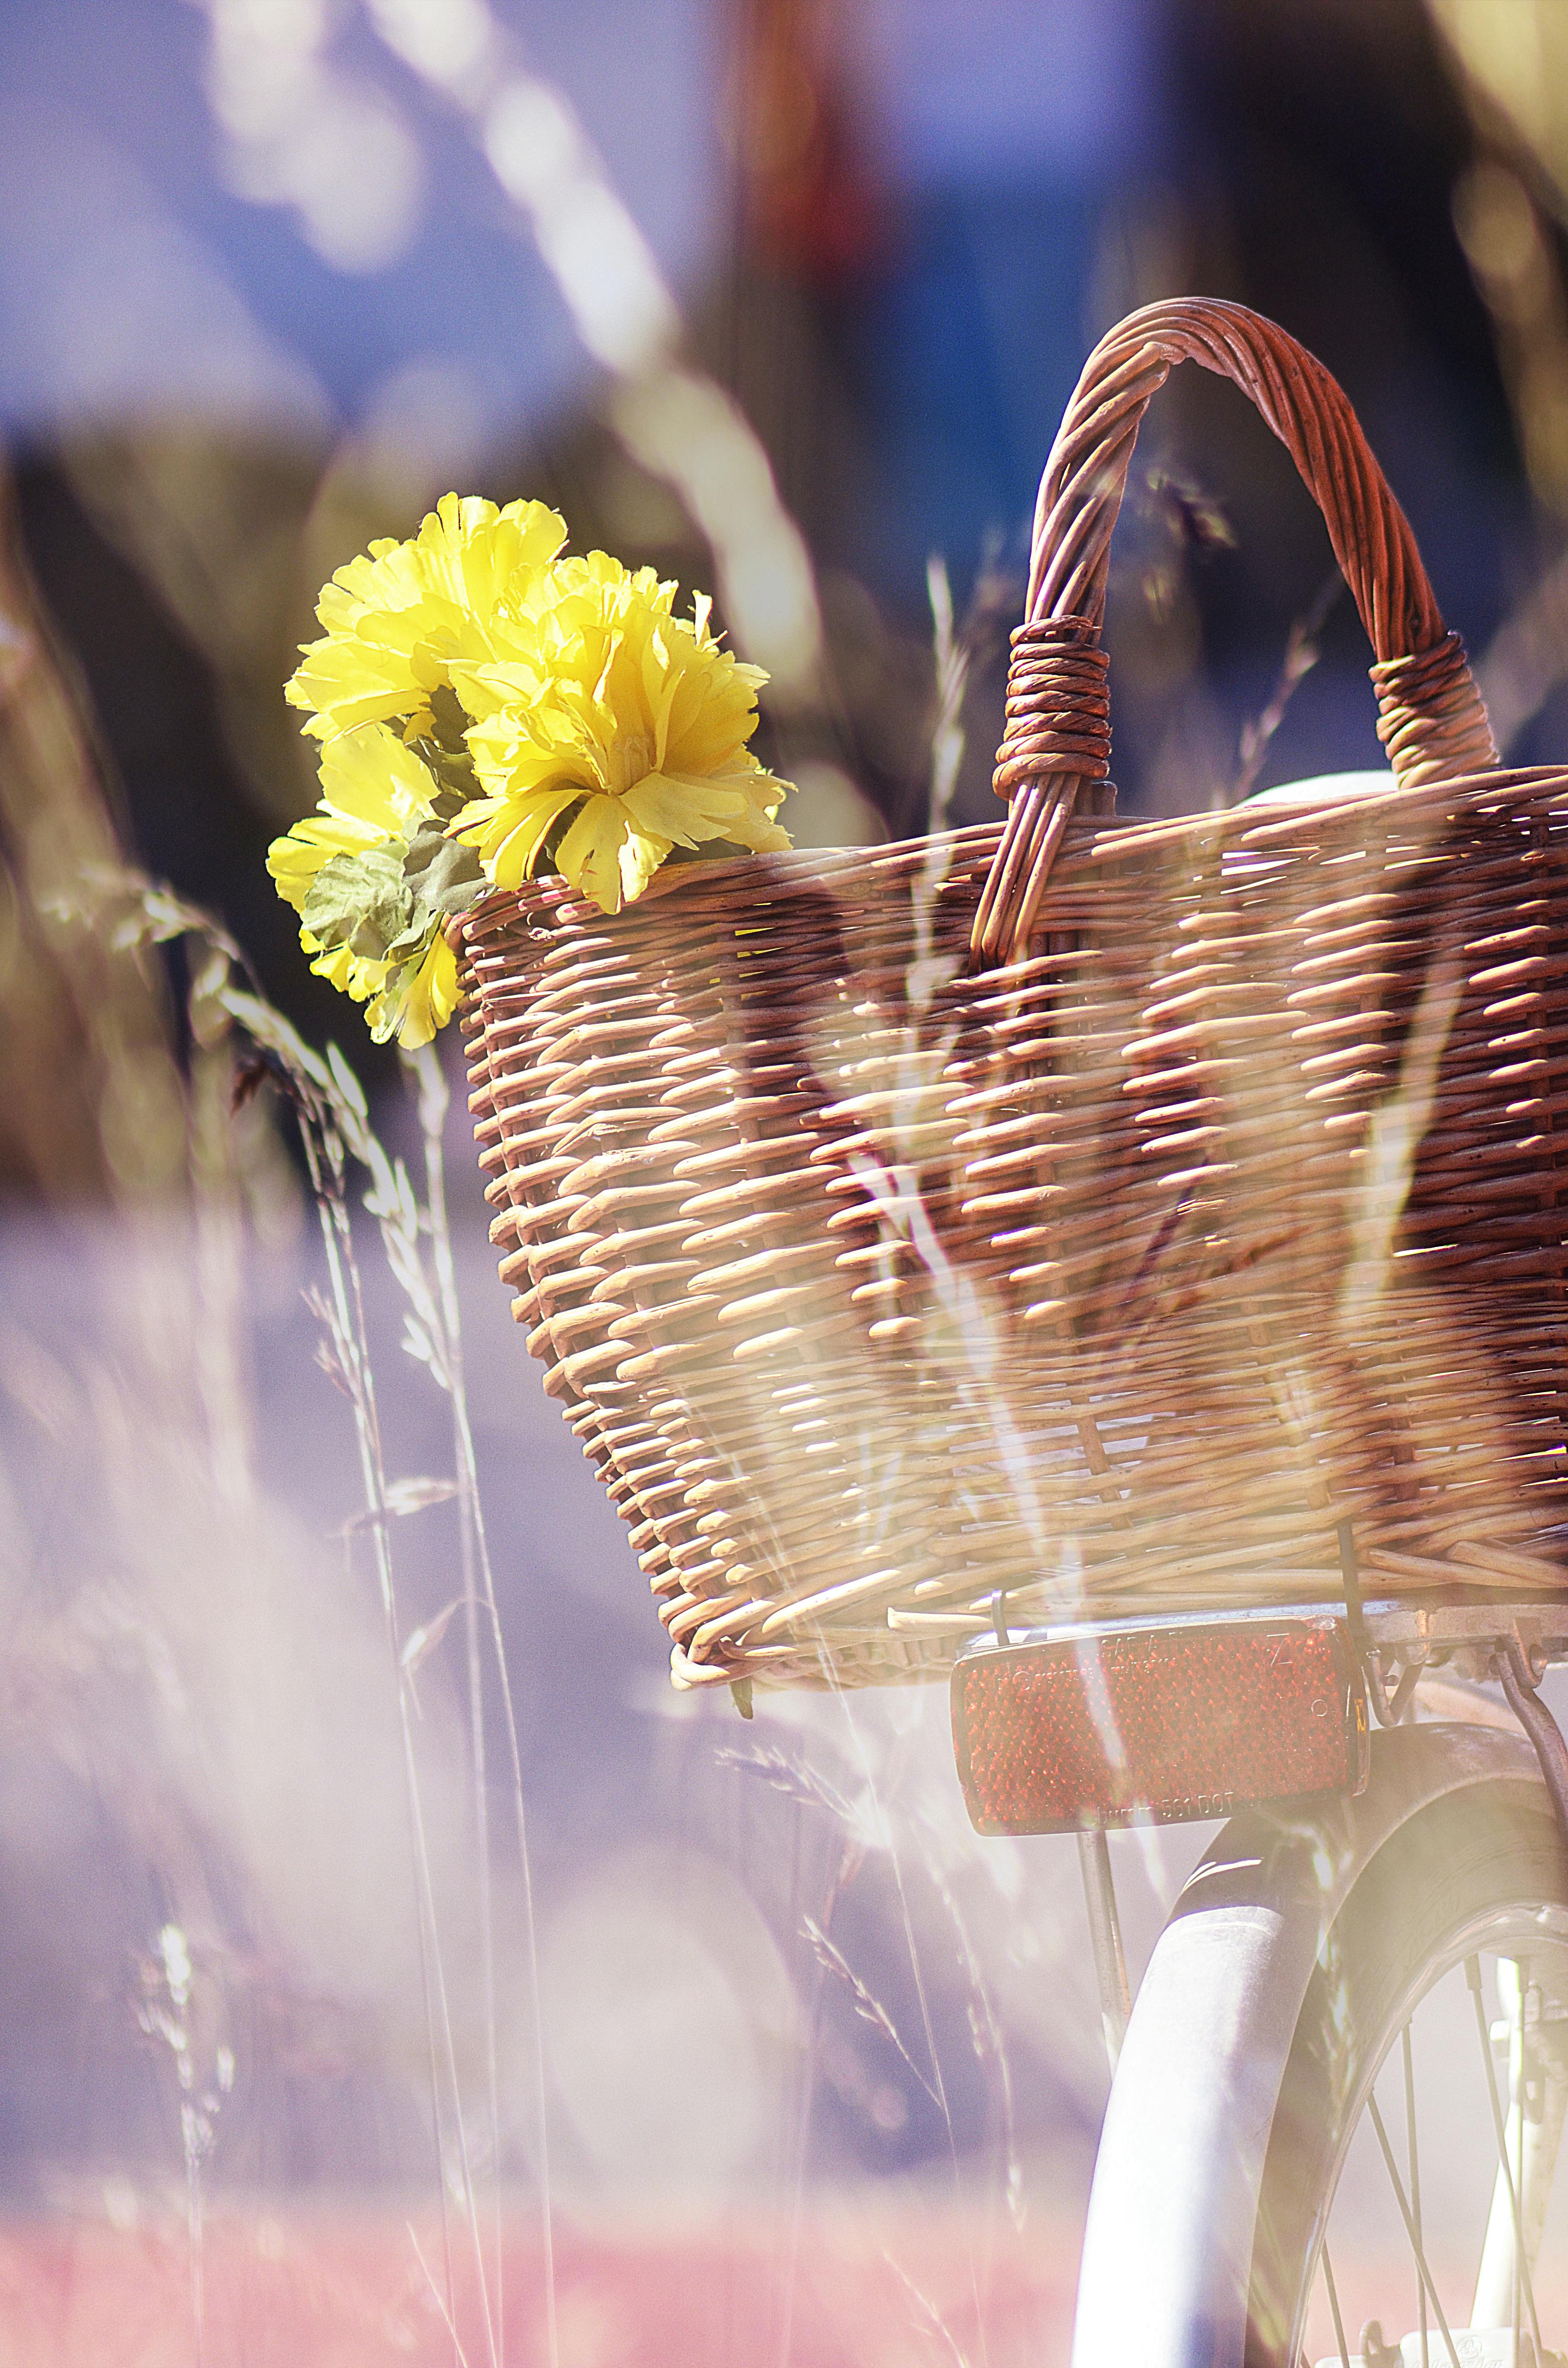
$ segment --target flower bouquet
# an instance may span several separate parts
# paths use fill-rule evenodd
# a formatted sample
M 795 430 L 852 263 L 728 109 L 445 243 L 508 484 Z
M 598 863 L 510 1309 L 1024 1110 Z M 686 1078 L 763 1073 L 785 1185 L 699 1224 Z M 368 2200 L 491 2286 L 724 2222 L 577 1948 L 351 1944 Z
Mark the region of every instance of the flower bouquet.
M 675 614 L 676 586 L 601 553 L 563 559 L 564 521 L 538 501 L 492 502 L 446 495 L 410 541 L 381 541 L 334 575 L 318 605 L 324 636 L 307 647 L 285 693 L 322 746 L 320 806 L 271 847 L 268 870 L 295 911 L 312 969 L 364 1006 L 373 1037 L 418 1047 L 451 1018 L 460 994 L 449 926 L 493 889 L 514 890 L 544 872 L 563 879 L 609 914 L 636 899 L 666 860 L 789 847 L 775 816 L 786 789 L 749 752 L 763 672 L 721 648 L 700 595 L 688 619 Z

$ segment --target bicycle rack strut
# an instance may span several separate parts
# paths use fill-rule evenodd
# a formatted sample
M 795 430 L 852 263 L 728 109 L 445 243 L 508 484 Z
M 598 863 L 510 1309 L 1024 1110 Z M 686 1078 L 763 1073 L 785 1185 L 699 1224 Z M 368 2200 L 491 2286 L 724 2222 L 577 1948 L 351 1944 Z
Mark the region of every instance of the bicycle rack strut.
M 1077 1838 L 1081 1873 L 1100 2000 L 1102 2030 L 1110 2072 L 1114 2078 L 1131 2015 L 1131 1998 L 1107 1836 L 1102 1827 L 1080 1828 Z
M 1533 1747 L 1564 1841 L 1568 1845 L 1568 1745 L 1550 1708 L 1539 1692 L 1539 1675 L 1532 1654 L 1526 1649 L 1517 1631 L 1492 1652 L 1491 1664 L 1514 1714 Z M 1400 1724 L 1422 1670 L 1414 1658 L 1404 1666 L 1392 1696 L 1388 1692 L 1368 1631 L 1351 1520 L 1344 1519 L 1336 1524 L 1346 1620 L 1374 1714 L 1383 1727 Z
M 1494 1660 L 1506 1698 L 1533 1746 L 1564 1840 L 1568 1844 L 1568 1746 L 1551 1710 L 1539 1692 L 1537 1677 L 1530 1660 L 1517 1642 L 1510 1640 Z

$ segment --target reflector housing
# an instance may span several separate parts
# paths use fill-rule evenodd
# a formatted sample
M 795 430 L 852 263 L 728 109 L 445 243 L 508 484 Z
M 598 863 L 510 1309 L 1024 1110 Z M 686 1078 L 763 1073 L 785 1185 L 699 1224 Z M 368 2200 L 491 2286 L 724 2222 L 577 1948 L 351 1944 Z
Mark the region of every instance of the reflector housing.
M 956 1755 L 971 1821 L 983 1835 L 1010 1835 L 1223 1817 L 1246 1802 L 1359 1792 L 1367 1781 L 1369 1745 L 1365 1691 L 1344 1622 L 1315 1613 L 1139 1622 L 1027 1633 L 1013 1642 L 982 1639 L 965 1649 L 953 1672 L 951 1700 Z

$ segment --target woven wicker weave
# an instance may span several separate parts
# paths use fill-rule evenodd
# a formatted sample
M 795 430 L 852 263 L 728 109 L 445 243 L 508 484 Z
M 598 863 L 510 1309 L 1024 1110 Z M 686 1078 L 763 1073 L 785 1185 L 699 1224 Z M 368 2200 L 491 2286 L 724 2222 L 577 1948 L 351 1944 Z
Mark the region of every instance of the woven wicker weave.
M 1091 356 L 1046 473 L 998 775 L 1006 824 L 903 846 L 695 865 L 611 919 L 551 881 L 481 905 L 464 922 L 473 1107 L 506 1279 L 547 1381 L 628 1522 L 672 1639 L 676 1680 L 865 1683 L 941 1670 L 1004 1597 L 1009 1619 L 1324 1597 L 1340 1587 L 1339 1524 L 1348 1518 L 1369 1589 L 1563 1587 L 1557 1538 L 1568 1520 L 1568 1329 L 1558 1180 L 1568 1119 L 1568 774 L 1501 771 L 1457 640 L 1446 633 L 1406 527 L 1334 381 L 1281 333 L 1233 306 L 1186 302 L 1136 314 Z M 1108 545 L 1142 407 L 1183 355 L 1237 379 L 1280 433 L 1319 500 L 1369 631 L 1394 792 L 1308 810 L 1249 809 L 1139 828 L 1108 818 L 1106 666 L 1097 646 Z

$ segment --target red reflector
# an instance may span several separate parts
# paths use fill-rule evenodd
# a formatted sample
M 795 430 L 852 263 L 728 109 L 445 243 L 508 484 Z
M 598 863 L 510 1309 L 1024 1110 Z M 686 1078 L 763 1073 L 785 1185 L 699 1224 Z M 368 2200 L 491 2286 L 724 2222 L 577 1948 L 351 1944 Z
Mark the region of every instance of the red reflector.
M 1147 1820 L 1162 1823 L 1223 1816 L 1244 1803 L 1363 1789 L 1369 1755 L 1365 1694 L 1343 1622 L 1316 1616 L 1106 1628 L 1014 1644 L 972 1645 L 954 1668 L 951 1698 L 956 1754 L 971 1821 L 983 1834 L 1043 1833 Z

